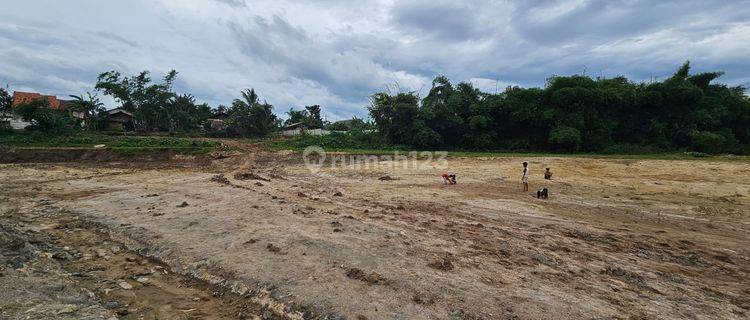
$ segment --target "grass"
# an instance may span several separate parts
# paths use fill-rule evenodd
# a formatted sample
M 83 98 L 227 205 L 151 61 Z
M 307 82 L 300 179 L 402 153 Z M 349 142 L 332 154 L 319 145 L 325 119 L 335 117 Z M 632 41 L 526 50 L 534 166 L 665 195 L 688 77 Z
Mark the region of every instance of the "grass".
M 161 151 L 170 150 L 180 154 L 205 154 L 219 147 L 220 142 L 183 138 L 163 136 L 151 137 L 114 136 L 95 133 L 77 133 L 66 135 L 50 135 L 37 132 L 16 132 L 0 136 L 0 146 L 36 148 L 93 148 L 98 145 L 102 145 L 109 150 L 125 154 L 138 154 Z
M 655 153 L 631 154 L 612 154 L 590 153 L 564 153 L 517 151 L 478 151 L 456 150 L 444 150 L 448 152 L 448 157 L 501 157 L 524 158 L 549 157 L 585 158 L 606 159 L 627 159 L 660 160 L 700 160 L 723 161 L 750 161 L 750 157 L 746 156 L 728 155 L 708 155 L 700 153 L 680 151 Z M 324 148 L 327 153 L 333 153 L 351 155 L 392 155 L 397 152 L 402 155 L 408 155 L 409 152 L 417 152 L 417 157 L 422 158 L 426 158 L 426 156 L 420 156 L 419 153 L 424 152 L 419 150 L 410 150 L 399 148 L 392 148 L 372 149 L 364 148 L 360 149 L 356 148 Z M 305 147 L 283 141 L 269 141 L 264 144 L 266 148 L 273 150 L 290 150 L 298 152 L 302 152 Z

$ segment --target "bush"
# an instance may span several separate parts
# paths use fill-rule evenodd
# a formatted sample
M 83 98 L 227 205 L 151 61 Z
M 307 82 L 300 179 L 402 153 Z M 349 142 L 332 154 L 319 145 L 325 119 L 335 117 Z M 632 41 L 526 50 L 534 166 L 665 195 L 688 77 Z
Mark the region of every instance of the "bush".
M 600 152 L 604 154 L 632 155 L 643 154 L 651 154 L 658 153 L 666 151 L 655 146 L 643 145 L 629 144 L 625 143 L 623 144 L 617 144 L 613 145 L 603 148 Z
M 5 135 L 12 134 L 13 132 L 13 130 L 8 121 L 2 121 L 0 118 L 0 135 Z
M 324 148 L 339 149 L 380 149 L 386 147 L 379 135 L 370 131 L 356 130 L 352 130 L 347 132 L 333 132 L 327 135 L 316 136 L 305 134 L 298 135 L 288 140 L 281 141 L 279 144 L 284 147 L 288 147 L 294 149 L 303 149 L 309 146 L 316 145 Z
M 421 121 L 415 121 L 413 135 L 408 139 L 411 143 L 410 144 L 417 147 L 430 149 L 442 145 L 443 141 L 440 135 Z
M 709 157 L 710 155 L 706 153 L 693 151 L 691 152 L 686 152 L 685 154 L 693 157 L 700 158 Z
M 19 105 L 16 112 L 21 116 L 23 120 L 32 123 L 25 129 L 31 131 L 40 131 L 48 133 L 65 133 L 80 129 L 79 121 L 67 113 L 62 111 L 50 109 L 48 100 L 44 99 L 36 99 L 31 102 Z
M 172 150 L 178 153 L 196 154 L 197 153 L 206 153 L 211 151 L 220 144 L 214 141 L 196 140 L 184 138 L 166 137 L 133 137 L 111 136 L 96 134 L 78 133 L 67 135 L 56 134 L 40 131 L 33 131 L 31 132 L 17 132 L 7 135 L 0 136 L 0 145 L 7 146 L 36 147 L 76 147 L 89 148 L 99 144 L 105 145 L 108 149 L 119 152 L 136 153 L 141 153 L 156 150 Z
M 695 131 L 690 134 L 691 140 L 694 148 L 698 151 L 707 153 L 711 154 L 715 154 L 724 151 L 727 141 L 725 137 L 719 134 L 711 132 L 705 131 Z
M 579 130 L 571 127 L 563 126 L 559 126 L 550 131 L 548 142 L 554 145 L 559 148 L 569 149 L 576 150 L 579 148 L 581 141 L 581 135 Z

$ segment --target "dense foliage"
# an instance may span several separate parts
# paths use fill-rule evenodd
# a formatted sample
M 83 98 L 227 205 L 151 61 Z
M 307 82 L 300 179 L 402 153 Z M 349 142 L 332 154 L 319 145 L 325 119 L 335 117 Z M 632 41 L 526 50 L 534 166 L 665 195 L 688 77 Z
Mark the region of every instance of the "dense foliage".
M 12 98 L 9 91 L 5 88 L 0 88 L 0 112 L 4 114 L 6 113 L 10 113 L 12 109 Z
M 144 131 L 152 131 L 187 132 L 199 130 L 212 115 L 227 112 L 229 116 L 227 120 L 227 130 L 236 135 L 243 135 L 264 136 L 270 132 L 278 126 L 278 120 L 272 111 L 274 107 L 265 102 L 261 103 L 253 89 L 242 91 L 242 99 L 235 99 L 229 109 L 223 106 L 216 110 L 212 110 L 207 104 L 197 104 L 194 97 L 188 94 L 180 94 L 173 92 L 172 86 L 177 76 L 177 72 L 173 70 L 165 75 L 161 83 L 152 83 L 148 70 L 135 76 L 125 77 L 116 71 L 111 71 L 100 74 L 95 88 L 112 97 L 121 104 L 121 108 L 132 113 L 137 121 L 138 129 Z
M 623 77 L 593 79 L 586 76 L 551 77 L 544 88 L 530 88 L 510 87 L 500 94 L 483 93 L 468 83 L 451 84 L 447 78 L 441 76 L 436 78 L 427 96 L 422 99 L 415 93 L 376 93 L 371 98 L 370 113 L 382 138 L 389 144 L 426 148 L 497 150 L 537 150 L 603 152 L 635 152 L 688 149 L 711 153 L 727 152 L 747 153 L 750 142 L 750 101 L 742 88 L 710 83 L 722 72 L 712 72 L 689 75 L 690 63 L 685 63 L 673 76 L 661 82 L 647 83 L 634 83 Z
M 312 135 L 304 134 L 295 136 L 291 139 L 278 141 L 274 144 L 279 147 L 300 150 L 310 146 L 318 146 L 330 150 L 353 149 L 367 149 L 371 150 L 386 149 L 394 149 L 394 146 L 387 145 L 379 135 L 374 132 L 354 129 L 344 132 L 332 132 L 327 135 Z
M 80 128 L 79 120 L 74 117 L 68 112 L 63 112 L 51 109 L 47 99 L 35 99 L 33 101 L 19 105 L 15 111 L 25 121 L 30 123 L 28 130 L 35 131 L 41 131 L 47 133 L 68 133 Z
M 362 119 L 355 117 L 351 119 L 347 120 L 342 120 L 331 123 L 326 126 L 327 130 L 337 131 L 360 130 L 365 130 L 374 129 L 374 124 L 366 122 Z
M 296 110 L 292 108 L 287 112 L 288 118 L 284 123 L 284 125 L 292 125 L 290 124 L 300 123 L 304 124 L 306 128 L 323 128 L 326 124 L 323 120 L 321 116 L 321 107 L 318 105 L 314 105 L 310 106 L 306 106 L 303 110 Z
M 83 132 L 75 132 L 63 135 L 37 131 L 24 133 L 18 132 L 0 135 L 0 145 L 5 146 L 32 147 L 74 147 L 89 148 L 99 145 L 104 145 L 108 150 L 131 153 L 144 152 L 151 150 L 171 150 L 177 153 L 195 154 L 211 152 L 220 146 L 219 142 L 186 138 L 168 137 L 137 137 L 115 136 Z
M 119 72 L 115 71 L 106 72 L 99 75 L 95 88 L 114 98 L 121 106 L 123 110 L 133 113 L 142 128 L 147 131 L 162 131 L 171 130 L 180 124 L 175 124 L 169 106 L 176 95 L 172 90 L 172 85 L 178 73 L 173 70 L 166 74 L 161 83 L 151 83 L 149 71 L 144 71 L 135 76 L 129 77 L 122 76 Z
M 273 113 L 273 106 L 264 101 L 261 103 L 257 94 L 253 88 L 242 92 L 242 99 L 235 99 L 228 111 L 229 118 L 226 122 L 230 131 L 237 135 L 248 136 L 265 136 L 279 126 L 279 120 Z
M 104 104 L 100 102 L 96 94 L 92 94 L 88 91 L 86 96 L 80 95 L 70 95 L 70 97 L 74 99 L 71 103 L 72 105 L 72 111 L 80 112 L 83 116 L 83 123 L 85 128 L 89 130 L 98 130 L 106 128 L 106 121 Z

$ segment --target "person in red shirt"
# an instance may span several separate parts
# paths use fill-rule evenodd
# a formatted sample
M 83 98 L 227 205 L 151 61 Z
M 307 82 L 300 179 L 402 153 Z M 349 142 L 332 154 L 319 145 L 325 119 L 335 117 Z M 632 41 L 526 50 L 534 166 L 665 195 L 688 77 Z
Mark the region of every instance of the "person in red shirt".
M 456 175 L 454 174 L 448 174 L 447 172 L 442 174 L 442 178 L 444 179 L 444 183 L 447 184 L 452 185 L 456 184 Z

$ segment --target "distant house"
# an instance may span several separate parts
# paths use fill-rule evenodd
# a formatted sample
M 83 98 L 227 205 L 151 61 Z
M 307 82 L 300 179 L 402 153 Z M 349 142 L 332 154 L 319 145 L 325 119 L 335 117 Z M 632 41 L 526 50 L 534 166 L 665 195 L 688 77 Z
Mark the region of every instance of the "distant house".
M 73 101 L 69 100 L 62 100 L 52 95 L 43 95 L 39 93 L 15 91 L 12 97 L 12 107 L 14 109 L 23 104 L 29 103 L 38 99 L 45 99 L 49 102 L 50 109 L 61 112 L 68 111 L 75 117 L 79 119 L 84 119 L 83 113 L 71 110 Z M 4 115 L 2 121 L 8 123 L 12 129 L 23 129 L 30 125 L 31 123 L 24 121 L 16 114 L 15 113 L 8 115 Z
M 132 113 L 126 111 L 118 108 L 117 109 L 108 110 L 108 129 L 114 131 L 135 131 L 135 119 Z
M 302 134 L 315 135 L 325 135 L 330 134 L 329 130 L 318 128 L 306 128 L 303 122 L 299 122 L 288 125 L 283 128 L 282 135 L 286 137 L 290 137 Z
M 39 93 L 14 91 L 12 99 L 12 107 L 15 108 L 22 104 L 28 103 L 41 98 L 47 99 L 49 103 L 51 109 L 60 109 L 60 101 L 55 96 L 47 95 L 43 95 Z
M 220 112 L 208 118 L 205 126 L 204 129 L 214 131 L 221 131 L 226 129 L 225 121 L 228 117 L 228 113 Z

